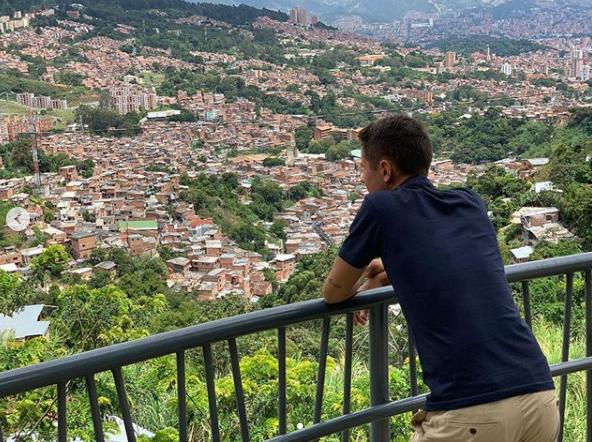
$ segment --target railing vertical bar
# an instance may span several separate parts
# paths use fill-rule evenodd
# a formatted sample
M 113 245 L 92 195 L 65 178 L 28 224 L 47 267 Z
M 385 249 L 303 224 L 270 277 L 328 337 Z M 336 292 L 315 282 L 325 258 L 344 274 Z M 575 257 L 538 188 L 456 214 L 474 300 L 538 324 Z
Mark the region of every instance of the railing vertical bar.
M 351 394 L 352 372 L 353 337 L 353 313 L 348 313 L 346 317 L 345 344 L 344 378 L 343 389 L 343 415 L 349 414 L 351 410 Z M 341 442 L 347 442 L 350 440 L 350 434 L 348 429 L 341 432 Z
M 284 327 L 280 327 L 278 330 L 278 403 L 279 425 L 279 434 L 286 434 L 287 430 L 286 405 L 287 398 L 286 393 L 286 331 Z
M 67 442 L 67 426 L 66 403 L 67 398 L 66 395 L 66 384 L 62 382 L 57 384 L 58 400 L 58 442 Z
M 408 331 L 409 360 L 410 380 L 410 390 L 411 396 L 416 396 L 418 393 L 417 366 L 416 355 L 416 350 L 413 338 L 409 329 Z
M 102 418 L 98 402 L 98 398 L 96 389 L 96 385 L 93 374 L 88 374 L 85 378 L 87 390 L 88 392 L 94 431 L 95 437 L 96 442 L 104 442 L 104 436 L 102 422 Z
M 524 310 L 524 314 L 525 320 L 529 328 L 532 329 L 532 318 L 530 298 L 529 284 L 528 280 L 521 282 L 522 288 L 522 294 Z
M 389 399 L 388 356 L 388 331 L 387 308 L 387 304 L 381 304 L 370 308 L 369 340 L 370 354 L 370 398 L 372 406 L 387 403 Z M 390 437 L 389 419 L 382 419 L 371 423 L 370 442 L 381 442 L 388 441 Z
M 592 356 L 592 270 L 585 270 L 585 316 L 586 338 L 586 356 Z M 592 370 L 586 370 L 586 417 L 586 442 L 592 442 Z
M 562 354 L 562 362 L 569 360 L 569 349 L 571 330 L 571 316 L 573 292 L 573 281 L 574 277 L 573 273 L 568 273 L 566 276 L 566 292 L 564 318 L 563 331 Z M 558 442 L 563 442 L 565 415 L 566 402 L 567 384 L 567 375 L 562 375 L 560 379 L 559 412 L 560 410 L 560 434 L 559 432 Z
M 315 399 L 314 419 L 313 420 L 314 423 L 319 423 L 321 419 L 325 377 L 327 356 L 328 352 L 328 344 L 330 325 L 330 317 L 328 317 L 323 319 L 323 325 L 322 330 L 320 350 L 318 371 L 317 380 Z
M 214 378 L 214 371 L 212 359 L 211 345 L 206 343 L 203 347 L 203 352 L 206 374 L 206 379 L 208 398 L 210 415 L 212 436 L 213 442 L 219 442 L 220 440 L 219 426 L 217 408 Z
M 185 351 L 180 351 L 176 353 L 177 381 L 178 411 L 179 442 L 188 442 L 187 425 L 187 416 L 186 393 L 186 379 L 185 356 Z
M 235 337 L 228 340 L 228 341 L 231 358 L 231 362 L 235 391 L 241 434 L 241 438 L 243 442 L 248 442 L 250 439 L 245 404 L 242 381 L 237 346 Z
M 114 379 L 119 402 L 122 414 L 122 417 L 128 442 L 136 442 L 136 438 L 134 430 L 128 401 L 122 374 L 122 370 L 121 367 L 118 367 L 114 369 L 113 368 L 112 372 Z

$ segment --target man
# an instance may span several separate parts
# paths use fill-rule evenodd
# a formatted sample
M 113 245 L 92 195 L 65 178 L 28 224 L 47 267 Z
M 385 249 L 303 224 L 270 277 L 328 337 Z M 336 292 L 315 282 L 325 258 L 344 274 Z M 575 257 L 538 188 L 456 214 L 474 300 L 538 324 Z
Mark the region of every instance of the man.
M 412 441 L 551 442 L 556 440 L 560 428 L 553 384 L 547 362 L 530 330 L 520 316 L 507 284 L 494 230 L 482 200 L 469 189 L 438 191 L 427 178 L 432 158 L 431 140 L 421 123 L 406 116 L 387 116 L 365 127 L 358 135 L 362 145 L 361 175 L 368 192 L 324 285 L 323 292 L 327 303 L 341 302 L 354 295 L 356 291 L 392 283 L 419 354 L 425 382 L 431 390 L 424 411 L 417 412 L 411 420 L 415 431 Z M 365 323 L 363 313 L 357 319 Z M 364 276 L 369 278 L 360 286 Z

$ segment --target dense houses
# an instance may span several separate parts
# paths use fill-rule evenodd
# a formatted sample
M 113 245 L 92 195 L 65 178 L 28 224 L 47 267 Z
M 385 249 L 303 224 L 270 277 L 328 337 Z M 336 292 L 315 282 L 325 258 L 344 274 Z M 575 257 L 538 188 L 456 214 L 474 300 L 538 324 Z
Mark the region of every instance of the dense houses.
M 30 176 L 0 181 L 0 198 L 26 209 L 32 221 L 24 233 L 29 239 L 42 234 L 46 245 L 64 244 L 73 258 L 68 272 L 75 277 L 88 278 L 95 272 L 116 273 L 116 264 L 108 260 L 89 267 L 88 260 L 102 250 L 122 247 L 134 255 L 156 255 L 165 248 L 172 254 L 166 261 L 169 287 L 209 301 L 235 292 L 255 300 L 272 292 L 272 280 L 287 281 L 299 260 L 343 241 L 365 193 L 359 179 L 358 150 L 349 159 L 328 162 L 322 154 L 303 154 L 296 149 L 295 129 L 312 122 L 310 116 L 274 113 L 258 100 L 227 96 L 217 91 L 180 88 L 168 96 L 158 96 L 154 87 L 160 75 L 153 66 L 216 74 L 222 78 L 238 71 L 245 86 L 258 88 L 261 93 L 307 107 L 315 94 L 321 99 L 334 92 L 336 103 L 353 114 L 369 99 L 388 100 L 420 112 L 441 113 L 457 101 L 456 92 L 468 87 L 492 101 L 501 99 L 512 102 L 501 111 L 508 117 L 560 121 L 572 106 L 584 106 L 589 86 L 583 79 L 583 66 L 589 66 L 589 50 L 567 48 L 568 41 L 560 38 L 548 42 L 558 51 L 542 51 L 504 58 L 485 48 L 468 56 L 435 50 L 421 50 L 435 62 L 412 68 L 423 80 L 392 83 L 378 80 L 392 69 L 385 61 L 390 50 L 379 42 L 351 34 L 311 26 L 316 19 L 295 8 L 290 22 L 279 22 L 263 16 L 256 20 L 254 28 L 278 30 L 278 41 L 287 48 L 285 60 L 317 58 L 336 47 L 358 50 L 351 64 L 340 62 L 328 72 L 330 82 L 301 67 L 282 66 L 256 59 L 243 60 L 236 54 L 194 50 L 195 63 L 173 58 L 169 49 L 137 48 L 133 35 L 136 29 L 123 23 L 116 27 L 122 41 L 102 36 L 73 41 L 94 28 L 81 22 L 74 8 L 65 20 L 37 31 L 22 25 L 0 36 L 0 66 L 26 73 L 30 67 L 9 49 L 18 45 L 22 54 L 51 62 L 69 51 L 61 69 L 49 65 L 42 78 L 55 83 L 61 71 L 77 74 L 85 88 L 108 94 L 108 105 L 120 114 L 159 109 L 142 120 L 135 136 L 109 137 L 85 133 L 80 126 L 61 133 L 45 133 L 53 128 L 53 118 L 0 115 L 0 142 L 14 141 L 19 134 L 37 132 L 39 148 L 50 154 L 65 154 L 80 160 L 92 160 L 95 166 L 91 177 L 80 176 L 75 166 L 64 166 L 56 173 L 43 173 L 38 187 Z M 301 183 L 310 183 L 322 192 L 318 196 L 304 198 L 274 216 L 285 223 L 286 240 L 266 243 L 268 253 L 262 254 L 242 249 L 214 220 L 197 215 L 194 207 L 179 198 L 186 189 L 180 176 L 219 175 L 229 170 L 238 174 L 240 185 L 239 196 L 242 203 L 251 204 L 250 186 L 255 176 L 274 181 L 284 192 Z M 557 208 L 524 207 L 514 215 L 514 222 L 522 230 L 524 246 L 511 251 L 516 261 L 527 260 L 536 242 L 570 239 L 574 236 L 561 225 Z M 455 163 L 443 157 L 434 161 L 428 175 L 435 185 L 445 187 L 464 183 L 470 173 L 480 173 L 482 167 Z M 27 274 L 32 260 L 43 252 L 45 246 L 0 249 L 0 269 Z M 359 127 L 338 127 L 315 116 L 312 139 L 358 140 Z M 531 180 L 548 159 L 542 158 L 517 160 L 508 158 L 498 164 L 523 180 Z M 16 102 L 33 109 L 67 109 L 68 102 L 24 91 L 16 95 Z M 417 13 L 397 31 L 419 34 L 440 26 L 433 16 Z M 199 16 L 176 19 L 179 24 L 223 28 L 229 25 Z M 24 191 L 33 187 L 53 209 L 53 217 L 45 217 L 38 200 Z M 270 150 L 278 152 L 285 165 L 267 167 L 263 164 Z M 169 117 L 180 115 L 181 109 L 194 115 L 195 122 L 170 121 Z M 534 183 L 533 191 L 553 190 L 553 182 Z M 411 55 L 420 48 L 409 46 L 396 49 L 401 57 Z M 580 48 L 589 48 L 591 42 L 583 37 L 570 41 Z M 564 81 L 577 93 L 570 97 L 557 84 Z M 469 107 L 464 119 L 486 109 Z M 253 33 L 241 30 L 245 38 L 253 38 Z M 8 21 L 0 16 L 0 26 Z
M 4 51 L 0 50 L 0 65 L 8 69 L 15 70 L 23 74 L 28 73 L 28 64 L 24 61 L 18 56 L 13 54 L 8 53 Z
M 54 121 L 51 117 L 35 116 L 7 115 L 0 115 L 0 143 L 10 142 L 16 140 L 20 134 L 50 132 L 54 127 Z

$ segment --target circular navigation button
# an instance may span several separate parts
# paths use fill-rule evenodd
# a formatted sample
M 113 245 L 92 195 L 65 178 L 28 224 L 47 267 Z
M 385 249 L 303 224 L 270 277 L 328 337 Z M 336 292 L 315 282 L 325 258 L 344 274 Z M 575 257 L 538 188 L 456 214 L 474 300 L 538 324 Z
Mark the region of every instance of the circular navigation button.
M 11 209 L 7 214 L 6 219 L 6 223 L 9 228 L 15 231 L 22 231 L 26 229 L 29 225 L 31 221 L 30 214 L 24 209 L 20 207 L 16 207 Z

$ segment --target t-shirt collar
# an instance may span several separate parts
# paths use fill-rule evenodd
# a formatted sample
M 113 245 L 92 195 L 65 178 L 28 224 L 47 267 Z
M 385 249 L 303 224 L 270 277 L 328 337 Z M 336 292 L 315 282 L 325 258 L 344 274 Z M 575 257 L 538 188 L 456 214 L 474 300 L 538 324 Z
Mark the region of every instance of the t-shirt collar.
M 418 186 L 431 185 L 431 183 L 427 177 L 419 175 L 420 176 L 413 176 L 408 178 L 397 187 L 413 187 Z

